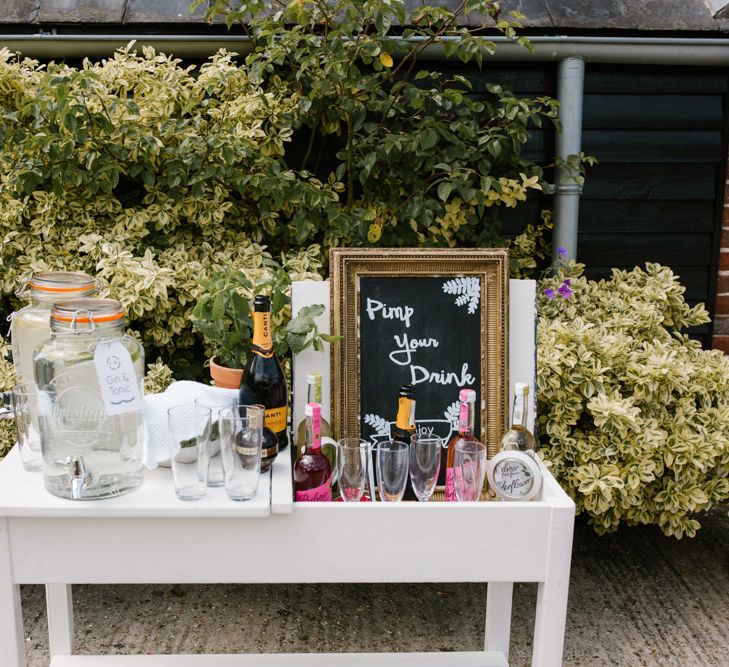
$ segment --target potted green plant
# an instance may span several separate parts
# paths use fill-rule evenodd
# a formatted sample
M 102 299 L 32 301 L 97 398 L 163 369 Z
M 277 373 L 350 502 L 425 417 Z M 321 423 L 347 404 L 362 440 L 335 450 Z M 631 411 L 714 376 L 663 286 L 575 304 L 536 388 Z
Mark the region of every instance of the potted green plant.
M 299 352 L 310 346 L 320 349 L 324 342 L 333 342 L 336 337 L 319 332 L 315 320 L 324 310 L 324 305 L 305 306 L 292 320 L 290 295 L 291 279 L 286 269 L 273 260 L 264 260 L 267 270 L 262 278 L 251 280 L 244 270 L 226 269 L 215 272 L 208 280 L 201 281 L 204 291 L 198 299 L 192 312 L 192 325 L 202 336 L 210 357 L 210 374 L 217 387 L 239 388 L 251 343 L 253 322 L 250 305 L 252 298 L 259 294 L 267 294 L 271 297 L 274 346 L 277 355 L 284 365 L 289 352 Z

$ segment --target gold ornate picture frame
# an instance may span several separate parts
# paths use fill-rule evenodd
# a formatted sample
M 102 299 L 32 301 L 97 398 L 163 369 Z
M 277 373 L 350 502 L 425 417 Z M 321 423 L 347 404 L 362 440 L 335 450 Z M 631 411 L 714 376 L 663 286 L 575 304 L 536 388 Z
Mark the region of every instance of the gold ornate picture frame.
M 416 389 L 425 389 L 433 382 L 438 390 L 456 398 L 465 380 L 473 380 L 480 404 L 480 435 L 491 457 L 497 452 L 500 439 L 508 424 L 507 379 L 508 375 L 508 251 L 504 249 L 439 249 L 337 248 L 330 251 L 331 307 L 332 333 L 342 338 L 333 348 L 331 360 L 332 416 L 334 432 L 341 436 L 360 437 L 363 420 L 361 398 L 363 382 L 376 383 L 386 370 L 385 364 L 362 356 L 362 290 L 369 292 L 371 285 L 391 288 L 394 295 L 399 288 L 411 290 L 408 298 L 424 300 L 417 304 L 420 311 L 436 310 L 435 301 L 427 298 L 427 289 L 419 290 L 417 278 L 442 279 L 442 288 L 454 305 L 447 311 L 441 304 L 436 312 L 428 312 L 429 319 L 452 340 L 447 348 L 442 345 L 430 359 L 441 359 L 461 343 L 457 331 L 448 331 L 448 321 L 455 311 L 462 318 L 465 310 L 481 319 L 470 327 L 480 333 L 476 344 L 479 350 L 461 349 L 479 362 L 478 374 L 471 368 L 436 370 L 428 376 L 426 369 L 409 367 L 412 377 L 425 385 Z M 399 362 L 415 356 L 402 349 L 392 351 L 394 338 L 398 346 L 439 345 L 440 341 L 426 331 L 415 332 L 415 341 L 407 337 L 404 327 L 402 336 L 370 335 L 383 350 L 378 359 L 387 354 Z M 387 308 L 384 297 L 379 301 L 366 297 L 365 326 L 370 328 L 373 317 L 401 317 L 402 327 L 410 326 L 409 316 L 416 308 Z M 390 396 L 394 412 L 397 395 Z M 422 281 L 432 292 L 432 281 Z M 371 354 L 372 341 L 364 343 Z M 367 392 L 372 393 L 371 385 L 364 384 Z

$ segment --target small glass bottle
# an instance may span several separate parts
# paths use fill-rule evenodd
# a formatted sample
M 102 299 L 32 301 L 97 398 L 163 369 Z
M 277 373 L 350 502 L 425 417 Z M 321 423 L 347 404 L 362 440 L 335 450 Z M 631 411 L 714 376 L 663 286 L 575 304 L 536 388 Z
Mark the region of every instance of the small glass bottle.
M 527 428 L 528 418 L 528 406 L 529 384 L 525 383 L 515 383 L 514 390 L 514 396 L 511 427 L 502 437 L 500 449 L 503 451 L 513 450 L 526 451 L 535 451 L 537 448 L 537 443 L 535 437 Z
M 457 442 L 463 440 L 479 442 L 474 435 L 475 419 L 475 412 L 476 392 L 471 389 L 462 389 L 459 393 L 459 401 L 460 405 L 459 414 L 459 423 L 458 432 L 450 440 L 447 447 L 445 491 L 445 501 L 454 503 L 457 499 L 455 492 L 454 459 L 456 446 Z
M 34 354 L 34 374 L 38 392 L 39 416 L 44 480 L 47 490 L 57 496 L 74 499 L 96 499 L 119 495 L 135 488 L 142 482 L 143 472 L 142 450 L 144 437 L 143 410 L 144 351 L 139 341 L 123 333 L 128 321 L 120 302 L 110 299 L 77 299 L 55 304 L 51 312 L 51 338 L 40 345 Z
M 295 495 L 295 501 L 332 501 L 331 481 L 332 473 L 328 459 L 321 452 L 321 405 L 315 402 L 307 404 L 305 409 L 306 421 L 306 444 L 304 452 L 296 461 L 293 472 Z

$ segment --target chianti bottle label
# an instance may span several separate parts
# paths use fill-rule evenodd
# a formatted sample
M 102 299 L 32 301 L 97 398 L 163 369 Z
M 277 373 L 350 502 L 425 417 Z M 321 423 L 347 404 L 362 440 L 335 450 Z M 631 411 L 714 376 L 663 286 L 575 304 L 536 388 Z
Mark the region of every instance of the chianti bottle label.
M 311 489 L 303 490 L 297 490 L 295 493 L 295 501 L 300 502 L 324 502 L 332 500 L 332 492 L 329 483 Z
M 259 355 L 267 358 L 274 355 L 270 324 L 271 316 L 270 311 L 254 311 L 253 316 L 253 338 L 252 343 L 254 352 Z
M 278 433 L 286 429 L 287 407 L 286 405 L 275 408 L 266 409 L 264 413 L 264 427 L 275 433 Z

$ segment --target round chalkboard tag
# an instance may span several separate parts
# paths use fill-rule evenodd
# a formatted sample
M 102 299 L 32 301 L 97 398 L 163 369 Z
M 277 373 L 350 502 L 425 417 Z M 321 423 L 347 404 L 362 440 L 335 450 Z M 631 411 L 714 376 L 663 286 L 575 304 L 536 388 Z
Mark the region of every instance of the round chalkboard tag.
M 522 451 L 510 450 L 497 453 L 488 463 L 487 474 L 490 487 L 502 500 L 523 501 L 530 500 L 540 491 L 542 480 L 542 475 L 538 464 L 532 455 Z

